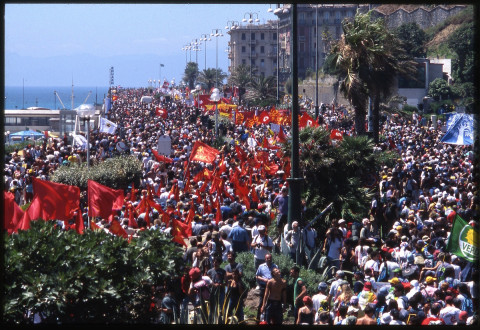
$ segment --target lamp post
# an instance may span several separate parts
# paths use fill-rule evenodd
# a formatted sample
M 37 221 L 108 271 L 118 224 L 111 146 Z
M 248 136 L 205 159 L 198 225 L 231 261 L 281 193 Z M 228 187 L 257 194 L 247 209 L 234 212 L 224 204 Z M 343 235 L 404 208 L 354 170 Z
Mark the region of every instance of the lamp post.
M 162 78 L 161 75 L 161 68 L 164 67 L 164 64 L 160 64 L 159 67 L 159 76 L 158 83 L 160 88 L 160 83 Z
M 185 50 L 185 54 L 186 66 L 188 62 L 187 59 L 187 51 L 189 50 L 188 46 L 189 48 L 189 45 L 184 45 L 186 46 L 182 47 L 182 50 Z
M 221 98 L 219 89 L 218 88 L 214 88 L 210 97 L 210 100 L 214 102 L 215 102 L 215 135 L 217 139 L 218 137 L 218 102 L 220 99 Z
M 210 34 L 211 36 L 216 38 L 216 68 L 215 77 L 216 75 L 215 87 L 218 88 L 218 37 L 224 36 L 223 35 L 221 29 L 212 29 L 212 33 Z
M 206 48 L 206 43 L 207 41 L 211 41 L 210 35 L 206 34 L 201 34 L 201 36 L 200 40 L 203 41 L 204 41 L 204 46 L 205 50 L 204 48 L 205 55 L 204 70 L 206 70 L 206 61 L 207 57 Z
M 315 88 L 315 118 L 317 122 L 318 120 L 319 115 L 318 94 L 318 3 L 316 6 L 316 19 L 315 36 L 316 40 L 315 45 L 315 81 L 316 79 Z
M 195 39 L 191 42 L 191 44 L 194 48 L 193 49 L 195 52 L 195 58 L 197 65 L 198 63 L 198 51 L 200 51 L 200 48 L 197 47 L 201 44 L 200 43 L 197 38 Z
M 279 104 L 279 55 L 280 51 L 279 46 L 279 19 L 277 19 L 276 24 L 276 30 L 277 34 L 276 43 L 276 103 Z M 277 7 L 274 11 L 270 6 L 267 12 L 271 12 L 272 13 L 277 14 L 279 10 L 282 10 L 279 8 L 279 4 L 277 4 Z
M 244 14 L 244 19 L 243 17 L 242 22 L 247 22 L 250 24 L 257 23 L 260 21 L 258 17 L 258 13 L 254 12 L 248 12 Z M 250 40 L 249 44 L 250 48 L 250 79 L 252 75 L 252 33 L 250 33 Z M 253 18 L 255 14 L 257 18 L 254 20 Z M 247 14 L 249 17 L 249 19 L 246 18 Z

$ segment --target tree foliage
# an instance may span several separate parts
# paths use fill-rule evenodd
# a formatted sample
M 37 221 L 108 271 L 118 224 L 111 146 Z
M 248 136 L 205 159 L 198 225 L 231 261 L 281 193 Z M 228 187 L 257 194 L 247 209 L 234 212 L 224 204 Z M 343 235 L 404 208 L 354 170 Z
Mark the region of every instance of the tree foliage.
M 217 81 L 219 87 L 223 86 L 223 81 L 227 76 L 228 75 L 221 70 L 222 69 L 209 68 L 200 72 L 198 76 L 197 82 L 198 82 L 206 86 L 208 91 L 209 90 L 214 87 L 216 86 L 215 82 Z
M 198 64 L 194 62 L 188 62 L 185 69 L 183 79 L 190 89 L 193 90 L 194 88 L 195 83 L 199 74 Z
M 342 141 L 333 146 L 330 140 L 330 132 L 321 127 L 317 128 L 308 127 L 299 131 L 300 155 L 300 166 L 304 181 L 303 197 L 307 204 L 307 220 L 311 220 L 323 210 L 329 203 L 333 202 L 332 208 L 324 222 L 316 224 L 319 233 L 326 232 L 330 218 L 343 218 L 349 221 L 360 220 L 368 214 L 374 186 L 370 182 L 382 165 L 389 165 L 396 158 L 395 154 L 388 152 L 374 152 L 374 142 L 366 136 L 344 136 Z M 287 145 L 284 150 L 288 155 L 290 146 Z
M 93 180 L 99 183 L 114 189 L 127 189 L 132 182 L 138 187 L 142 176 L 141 163 L 135 156 L 119 156 L 121 157 L 110 158 L 89 168 L 84 164 L 80 165 L 72 164 L 68 166 L 62 166 L 57 169 L 51 178 L 51 181 L 64 184 L 76 186 L 83 190 L 87 189 L 87 184 L 89 179 Z
M 251 82 L 252 78 L 255 74 L 255 70 L 249 65 L 242 64 L 235 67 L 232 73 L 229 78 L 229 84 L 234 86 L 238 88 L 239 94 L 239 102 L 241 105 L 242 98 Z
M 449 98 L 451 91 L 450 87 L 444 79 L 440 78 L 436 78 L 436 79 L 432 81 L 429 85 L 428 94 L 428 96 L 432 97 L 435 101 L 447 99 Z
M 474 64 L 475 54 L 474 50 L 475 30 L 475 22 L 469 22 L 464 24 L 453 33 L 452 34 L 447 41 L 448 47 L 454 51 L 456 55 L 452 62 L 452 74 L 455 81 L 460 83 L 469 82 L 474 82 Z
M 248 86 L 246 91 L 245 98 L 247 100 L 255 102 L 260 102 L 268 100 L 271 101 L 275 100 L 276 96 L 276 86 L 275 77 L 271 76 L 267 77 L 259 76 L 253 78 L 251 82 Z
M 394 32 L 396 36 L 402 43 L 402 47 L 404 48 L 406 57 L 412 59 L 416 57 L 426 57 L 426 52 L 425 45 L 428 40 L 426 32 L 415 22 L 411 22 L 409 23 L 405 23 L 396 28 Z
M 57 324 L 80 323 L 145 323 L 150 322 L 154 312 L 150 310 L 152 286 L 160 285 L 166 279 L 179 273 L 183 251 L 161 232 L 153 230 L 141 232 L 139 237 L 129 242 L 123 238 L 110 235 L 102 231 L 87 231 L 82 236 L 72 230 L 63 232 L 53 221 L 40 220 L 31 222 L 31 228 L 14 235 L 5 234 L 4 321 L 9 324 L 29 324 L 32 320 L 24 317 L 28 312 L 41 315 L 44 322 Z

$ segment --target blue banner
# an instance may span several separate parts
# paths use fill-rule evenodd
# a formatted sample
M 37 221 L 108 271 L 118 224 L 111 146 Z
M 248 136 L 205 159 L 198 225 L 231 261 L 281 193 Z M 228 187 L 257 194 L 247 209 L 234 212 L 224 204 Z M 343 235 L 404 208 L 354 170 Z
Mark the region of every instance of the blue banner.
M 473 144 L 473 115 L 469 114 L 465 114 L 453 114 L 448 118 L 447 123 L 447 131 L 441 140 L 442 143 L 452 144 L 459 145 L 469 145 Z
M 111 103 L 111 99 L 107 97 L 106 99 L 105 97 L 105 114 L 107 114 L 110 110 L 112 106 Z

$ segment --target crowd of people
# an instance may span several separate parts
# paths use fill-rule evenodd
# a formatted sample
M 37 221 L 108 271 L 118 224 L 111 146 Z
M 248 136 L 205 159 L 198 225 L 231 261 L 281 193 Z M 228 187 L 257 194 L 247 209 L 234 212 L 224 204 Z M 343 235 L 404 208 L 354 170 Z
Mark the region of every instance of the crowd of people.
M 105 117 L 119 125 L 115 134 L 102 133 L 95 129 L 91 135 L 91 163 L 98 162 L 120 154 L 131 154 L 142 162 L 142 180 L 139 189 L 152 189 L 154 200 L 175 219 L 184 221 L 193 207 L 195 212 L 192 224 L 192 236 L 185 240 L 185 271 L 181 279 L 181 292 L 171 285 L 166 285 L 158 302 L 159 322 L 170 323 L 178 308 L 187 308 L 189 303 L 198 307 L 203 299 L 214 304 L 229 299 L 229 314 L 244 320 L 243 304 L 250 279 L 244 279 L 243 266 L 235 261 L 237 253 L 250 251 L 253 255 L 259 299 L 256 318 L 270 324 L 282 324 L 284 311 L 292 307 L 295 324 L 343 325 L 358 324 L 445 324 L 449 325 L 478 324 L 478 271 L 473 264 L 447 251 L 446 246 L 453 222 L 457 214 L 476 229 L 478 216 L 476 186 L 473 180 L 473 148 L 440 143 L 443 121 L 431 122 L 416 113 L 412 118 L 390 115 L 383 121 L 382 134 L 387 138 L 376 146 L 377 150 L 397 150 L 398 158 L 395 166 L 383 168 L 379 176 L 378 191 L 361 223 L 345 219 L 335 219 L 325 235 L 320 235 L 312 228 L 305 229 L 301 240 L 300 222 L 296 221 L 288 229 L 288 166 L 278 149 L 264 149 L 260 143 L 251 143 L 270 136 L 268 125 L 256 125 L 251 128 L 222 122 L 219 132 L 226 142 L 213 164 L 187 161 L 196 140 L 212 145 L 215 140 L 215 130 L 201 110 L 185 104 L 184 100 L 154 95 L 152 103 L 142 103 L 141 97 L 150 92 L 144 88 L 118 90 L 112 108 Z M 62 138 L 28 146 L 5 156 L 4 187 L 13 194 L 18 205 L 30 202 L 34 196 L 32 176 L 47 181 L 57 168 L 87 161 L 85 148 L 72 143 L 72 139 L 66 135 Z M 309 297 L 298 266 L 291 268 L 290 277 L 294 279 L 293 288 L 288 287 L 271 255 L 280 249 L 295 260 L 298 243 L 307 244 L 310 259 L 314 251 L 321 250 L 327 257 L 327 264 L 337 269 L 334 279 L 316 284 L 317 294 Z M 116 216 L 126 231 L 133 236 L 139 230 L 160 230 L 171 235 L 172 222 L 162 221 L 162 215 L 155 209 L 135 215 L 138 228 L 129 227 L 125 204 Z M 346 107 L 327 106 L 322 113 L 321 124 L 337 128 L 344 134 L 354 134 L 352 125 L 345 125 Z M 161 136 L 168 136 L 171 142 L 171 162 L 159 161 L 152 152 Z M 266 172 L 264 168 L 252 165 L 260 156 L 276 166 L 276 172 Z M 224 180 L 224 190 L 212 191 L 212 172 Z M 248 188 L 248 202 L 238 194 L 239 186 Z M 97 219 L 97 225 L 107 231 L 109 224 L 107 219 Z M 181 191 L 177 199 L 170 193 L 175 185 Z M 138 206 L 145 193 L 138 195 L 131 207 Z M 268 235 L 270 225 L 277 228 L 275 238 Z M 86 212 L 86 192 L 82 192 L 82 209 Z M 166 115 L 159 116 L 157 108 L 166 109 Z M 218 198 L 221 202 L 219 210 L 212 201 Z M 147 229 L 146 215 L 152 225 Z M 280 248 L 282 240 L 287 248 Z

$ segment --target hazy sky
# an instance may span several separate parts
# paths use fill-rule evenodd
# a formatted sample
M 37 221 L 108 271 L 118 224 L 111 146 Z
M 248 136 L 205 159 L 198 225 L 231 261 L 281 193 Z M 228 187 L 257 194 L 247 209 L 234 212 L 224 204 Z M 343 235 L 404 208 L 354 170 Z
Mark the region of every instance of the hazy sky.
M 190 52 L 181 49 L 195 39 L 200 39 L 202 34 L 211 34 L 213 29 L 221 29 L 224 36 L 218 38 L 218 65 L 224 72 L 228 71 L 227 45 L 229 37 L 225 29 L 228 21 L 236 21 L 243 24 L 242 19 L 252 13 L 254 18 L 258 17 L 261 23 L 276 19 L 275 15 L 267 11 L 270 6 L 266 4 L 16 4 L 5 4 L 5 86 L 21 86 L 23 78 L 26 86 L 70 86 L 73 77 L 76 86 L 107 86 L 109 82 L 109 68 L 113 65 L 115 72 L 115 85 L 130 87 L 146 86 L 149 79 L 160 79 L 160 64 L 165 64 L 161 69 L 162 79 L 180 81 L 183 76 L 186 60 L 190 62 Z M 207 41 L 207 68 L 215 68 L 216 41 L 213 36 L 211 41 Z M 203 71 L 205 64 L 205 49 L 203 41 L 197 54 L 199 69 Z M 191 60 L 196 61 L 195 51 L 191 51 Z

